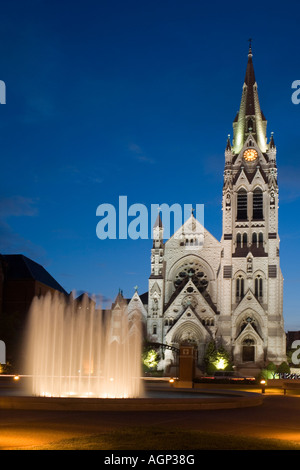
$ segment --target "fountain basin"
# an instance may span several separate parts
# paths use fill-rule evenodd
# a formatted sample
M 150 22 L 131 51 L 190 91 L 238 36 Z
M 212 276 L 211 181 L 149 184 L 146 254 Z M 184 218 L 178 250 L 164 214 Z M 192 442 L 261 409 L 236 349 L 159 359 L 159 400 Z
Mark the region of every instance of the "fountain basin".
M 0 396 L 0 409 L 36 410 L 63 411 L 69 410 L 74 411 L 168 411 L 176 410 L 181 411 L 197 410 L 220 409 L 228 409 L 255 406 L 261 405 L 263 401 L 262 395 L 258 393 L 236 391 L 231 391 L 227 393 L 215 390 L 207 390 L 204 392 L 192 392 L 184 389 L 175 391 L 171 390 L 162 389 L 151 392 L 149 396 L 138 398 L 94 398 L 44 397 L 22 396 Z

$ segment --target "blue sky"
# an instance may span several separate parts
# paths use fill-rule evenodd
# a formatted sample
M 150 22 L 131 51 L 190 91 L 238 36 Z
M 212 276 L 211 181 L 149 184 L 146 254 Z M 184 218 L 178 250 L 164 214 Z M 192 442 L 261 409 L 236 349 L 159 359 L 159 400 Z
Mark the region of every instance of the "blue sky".
M 22 253 L 43 265 L 67 291 L 88 292 L 114 299 L 120 287 L 128 298 L 134 293 L 134 286 L 138 284 L 140 293 L 147 291 L 152 240 L 99 240 L 96 235 L 96 208 L 103 203 L 117 204 L 120 195 L 127 195 L 129 205 L 139 202 L 148 206 L 156 203 L 205 204 L 205 226 L 217 239 L 221 239 L 221 203 L 225 145 L 228 133 L 232 134 L 232 123 L 239 105 L 247 61 L 248 37 L 253 38 L 253 57 L 261 106 L 268 121 L 268 136 L 273 131 L 277 147 L 280 196 L 281 265 L 285 280 L 284 303 L 285 329 L 300 329 L 299 289 L 300 233 L 299 209 L 300 191 L 299 127 L 300 107 L 291 103 L 292 82 L 300 78 L 298 20 L 296 12 L 287 4 L 264 1 L 254 8 L 249 2 L 153 1 L 22 1 L 15 0 L 1 5 L 1 48 L 0 79 L 6 83 L 6 105 L 0 105 L 0 253 Z

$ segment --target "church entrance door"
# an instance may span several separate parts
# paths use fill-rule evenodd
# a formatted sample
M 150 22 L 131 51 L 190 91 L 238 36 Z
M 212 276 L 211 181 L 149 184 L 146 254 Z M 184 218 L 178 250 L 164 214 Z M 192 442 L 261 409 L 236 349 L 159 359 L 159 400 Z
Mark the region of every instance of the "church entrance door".
M 245 362 L 254 362 L 255 360 L 255 347 L 251 345 L 252 346 L 248 346 L 244 345 L 243 347 L 242 356 L 242 361 Z

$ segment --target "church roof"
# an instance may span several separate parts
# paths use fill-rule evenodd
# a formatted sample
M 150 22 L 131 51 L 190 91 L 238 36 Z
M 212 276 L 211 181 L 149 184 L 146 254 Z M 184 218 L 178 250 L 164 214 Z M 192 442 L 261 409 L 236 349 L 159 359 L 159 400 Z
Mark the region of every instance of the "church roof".
M 148 291 L 140 295 L 139 296 L 143 304 L 146 305 L 148 304 Z
M 44 267 L 32 260 L 21 254 L 10 255 L 1 255 L 2 260 L 4 261 L 4 265 L 5 279 L 10 280 L 20 280 L 31 279 L 37 281 L 66 295 L 69 295 L 62 286 L 46 271 Z

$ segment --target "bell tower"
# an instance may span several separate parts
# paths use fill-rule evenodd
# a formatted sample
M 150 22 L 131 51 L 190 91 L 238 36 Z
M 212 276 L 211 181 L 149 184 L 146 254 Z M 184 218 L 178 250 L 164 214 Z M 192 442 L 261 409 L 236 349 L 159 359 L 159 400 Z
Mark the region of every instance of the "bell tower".
M 249 363 L 262 365 L 270 361 L 277 363 L 285 362 L 285 337 L 282 312 L 283 280 L 280 268 L 278 224 L 278 193 L 276 155 L 276 149 L 273 132 L 268 143 L 267 134 L 267 121 L 260 107 L 257 84 L 253 64 L 252 46 L 250 41 L 246 71 L 239 110 L 233 123 L 233 140 L 228 136 L 225 152 L 225 162 L 222 207 L 223 215 L 222 253 L 220 275 L 220 333 L 227 348 L 231 348 L 236 363 L 241 365 Z M 251 351 L 246 349 L 246 344 L 254 345 Z M 245 335 L 245 324 L 247 328 Z

